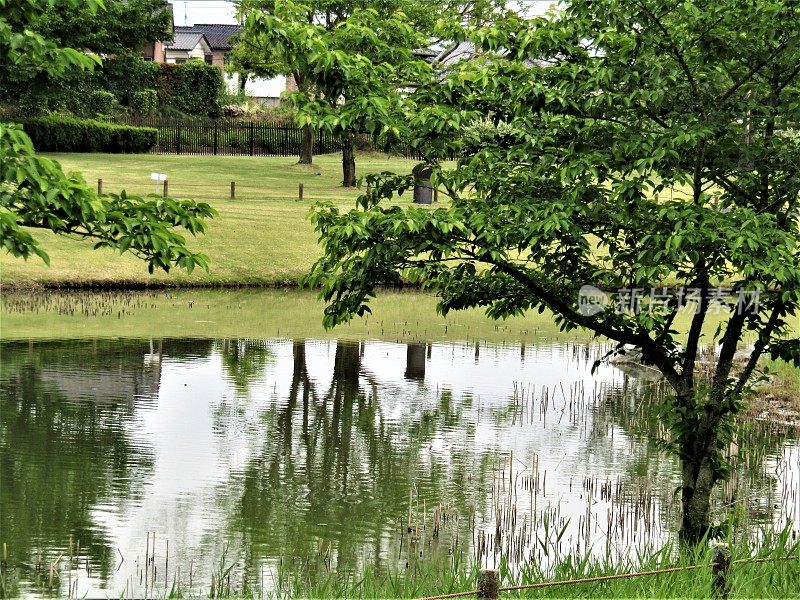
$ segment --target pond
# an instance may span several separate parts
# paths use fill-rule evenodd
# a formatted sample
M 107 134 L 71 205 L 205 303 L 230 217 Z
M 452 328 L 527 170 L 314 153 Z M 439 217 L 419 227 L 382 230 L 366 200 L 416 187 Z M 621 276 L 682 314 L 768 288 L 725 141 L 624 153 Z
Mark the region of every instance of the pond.
M 623 556 L 660 547 L 677 528 L 678 508 L 673 496 L 679 480 L 676 461 L 658 450 L 659 427 L 650 408 L 666 390 L 651 371 L 604 363 L 592 371 L 611 346 L 578 333 L 560 334 L 547 314 L 492 323 L 476 312 L 436 316 L 433 299 L 417 293 L 383 295 L 370 319 L 329 333 L 319 327 L 322 307 L 310 293 L 299 291 L 180 292 L 7 294 L 3 297 L 0 381 L 0 541 L 6 545 L 10 563 L 21 565 L 18 584 L 21 595 L 45 595 L 48 584 L 80 596 L 166 594 L 177 585 L 207 595 L 211 581 L 256 591 L 275 589 L 288 573 L 312 579 L 358 573 L 367 568 L 403 571 L 425 560 L 459 560 L 491 565 L 535 559 L 544 565 L 565 554 Z M 751 449 L 716 499 L 718 510 L 736 508 L 752 523 L 782 527 L 800 517 L 800 447 L 795 436 L 756 424 L 743 427 L 736 445 Z M 48 569 L 61 556 L 55 584 Z

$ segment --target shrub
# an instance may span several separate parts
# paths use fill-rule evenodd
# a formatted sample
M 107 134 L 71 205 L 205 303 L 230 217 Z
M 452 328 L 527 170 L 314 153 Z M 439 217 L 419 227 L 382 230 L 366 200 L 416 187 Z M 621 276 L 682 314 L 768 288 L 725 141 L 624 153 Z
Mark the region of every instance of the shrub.
M 113 93 L 103 90 L 94 90 L 89 93 L 88 103 L 89 113 L 93 116 L 110 114 L 115 104 L 116 99 Z
M 103 87 L 114 93 L 122 105 L 131 107 L 134 94 L 140 91 L 157 87 L 157 77 L 160 72 L 159 64 L 141 59 L 136 53 L 126 52 L 120 54 L 114 58 L 106 59 L 103 63 L 102 71 L 99 75 Z
M 247 109 L 242 106 L 233 104 L 227 104 L 222 107 L 222 111 L 225 117 L 230 119 L 244 117 L 247 113 Z
M 154 113 L 158 106 L 158 97 L 156 89 L 145 89 L 133 93 L 131 100 L 130 107 L 133 114 L 137 116 L 144 117 L 148 116 Z
M 157 129 L 113 124 L 92 120 L 86 120 L 69 117 L 50 116 L 30 119 L 23 123 L 24 128 L 32 140 L 37 151 L 64 152 L 140 153 L 149 151 L 157 144 L 158 134 Z
M 5 101 L 13 103 L 21 115 L 31 117 L 56 112 L 66 111 L 87 114 L 91 108 L 91 94 L 96 88 L 93 77 L 93 73 L 80 70 L 71 70 L 62 77 L 55 77 L 45 73 L 40 73 L 18 85 L 13 85 L 0 89 L 0 95 Z
M 159 98 L 164 102 L 185 113 L 192 115 L 216 118 L 221 115 L 220 97 L 224 89 L 224 81 L 222 72 L 219 68 L 200 61 L 192 60 L 180 65 L 161 65 L 161 71 L 158 78 L 159 92 Z
M 235 149 L 241 148 L 249 145 L 249 132 L 246 130 L 243 131 L 237 128 L 233 128 L 220 133 L 220 143 L 228 147 Z
M 372 138 L 367 134 L 358 134 L 354 136 L 354 145 L 356 150 L 361 151 L 370 151 L 374 150 L 374 146 Z

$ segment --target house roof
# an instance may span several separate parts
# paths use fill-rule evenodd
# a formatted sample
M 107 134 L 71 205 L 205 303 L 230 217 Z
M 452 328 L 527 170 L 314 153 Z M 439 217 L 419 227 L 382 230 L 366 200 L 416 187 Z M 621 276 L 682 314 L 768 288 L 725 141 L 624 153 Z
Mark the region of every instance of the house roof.
M 196 24 L 192 26 L 175 26 L 176 34 L 192 32 L 204 34 L 209 45 L 212 50 L 230 50 L 232 47 L 231 38 L 241 31 L 241 26 L 237 24 Z
M 208 46 L 207 40 L 202 32 L 187 32 L 179 31 L 176 26 L 176 32 L 174 36 L 174 41 L 168 46 L 168 50 L 189 51 L 193 50 L 203 39 Z
M 436 57 L 435 62 L 447 68 L 452 66 L 462 61 L 475 59 L 481 54 L 474 44 L 469 41 L 465 41 L 444 49 Z M 524 60 L 524 64 L 528 67 L 542 67 L 547 65 L 542 61 L 528 58 Z M 499 54 L 503 55 L 508 52 L 500 48 Z
M 478 54 L 475 45 L 469 41 L 464 41 L 453 46 L 446 48 L 438 54 L 436 61 L 443 65 L 453 65 L 463 60 L 469 60 L 473 58 Z
M 412 55 L 416 57 L 430 62 L 439 55 L 439 51 L 432 48 L 417 48 L 412 50 Z

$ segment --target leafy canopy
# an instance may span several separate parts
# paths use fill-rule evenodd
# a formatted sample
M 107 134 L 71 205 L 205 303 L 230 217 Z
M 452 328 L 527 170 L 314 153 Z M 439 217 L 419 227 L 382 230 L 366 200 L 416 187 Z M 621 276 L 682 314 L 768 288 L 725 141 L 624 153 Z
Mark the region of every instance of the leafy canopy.
M 377 2 L 360 0 L 309 0 L 302 2 L 287 0 L 240 0 L 239 13 L 246 18 L 246 26 L 232 55 L 236 68 L 262 76 L 291 72 L 299 91 L 291 96 L 292 105 L 307 111 L 298 121 L 302 126 L 327 129 L 343 138 L 343 179 L 346 186 L 355 185 L 355 162 L 353 156 L 353 134 L 369 133 L 388 116 L 390 108 L 406 90 L 432 78 L 433 71 L 417 53 L 441 41 L 435 38 L 435 19 L 443 16 L 465 22 L 478 22 L 501 10 L 505 3 L 498 0 L 381 0 Z M 352 116 L 358 114 L 360 118 L 337 118 L 336 113 Z M 320 118 L 322 113 L 330 114 L 329 120 Z M 358 106 L 350 112 L 349 105 Z
M 49 263 L 48 255 L 27 228 L 47 229 L 56 233 L 93 239 L 98 247 L 110 247 L 122 252 L 129 251 L 147 262 L 150 272 L 157 268 L 168 270 L 174 265 L 191 271 L 197 265 L 207 269 L 207 257 L 187 249 L 185 238 L 174 230 L 181 227 L 194 235 L 205 231 L 205 220 L 216 213 L 208 204 L 162 198 L 141 198 L 123 193 L 103 195 L 96 194 L 78 174 L 64 174 L 58 162 L 37 155 L 28 137 L 19 125 L 0 123 L 0 245 L 12 255 L 26 258 L 34 253 Z M 45 10 L 58 4 L 89 10 L 103 9 L 100 1 L 79 2 L 75 0 L 40 2 L 33 0 L 0 0 L 0 76 L 31 77 L 44 73 L 55 78 L 67 76 L 73 69 L 92 69 L 100 59 L 71 48 L 65 48 L 32 29 Z
M 103 0 L 103 10 L 95 10 L 91 3 L 79 3 L 76 7 L 62 2 L 53 3 L 46 7 L 33 26 L 38 33 L 64 47 L 87 49 L 99 54 L 116 54 L 126 51 L 139 51 L 144 44 L 173 39 L 173 19 L 171 10 L 165 0 Z
M 413 177 L 386 173 L 371 178 L 357 209 L 342 213 L 333 205 L 319 204 L 312 215 L 325 251 L 306 281 L 323 289 L 326 326 L 333 326 L 369 311 L 369 301 L 379 286 L 411 280 L 439 293 L 441 311 L 481 306 L 494 319 L 548 308 L 563 328 L 583 327 L 625 346 L 640 347 L 644 361 L 658 367 L 676 393 L 668 412 L 673 447 L 688 466 L 684 474 L 684 503 L 690 505 L 701 488 L 705 497 L 685 511 L 684 528 L 698 538 L 708 520 L 708 488 L 726 473 L 723 455 L 740 399 L 765 351 L 800 364 L 800 340 L 786 338 L 800 330 L 800 232 L 798 228 L 800 143 L 800 37 L 796 34 L 800 7 L 791 0 L 572 0 L 559 15 L 530 19 L 508 14 L 481 28 L 441 23 L 442 36 L 472 41 L 478 56 L 452 65 L 439 77 L 424 80 L 380 114 L 365 102 L 322 110 L 317 103 L 301 107 L 299 116 L 320 123 L 372 122 L 374 132 L 411 141 L 434 171 L 434 183 L 445 190 L 450 202 L 436 208 L 399 208 L 390 201 L 413 185 Z M 704 322 L 715 309 L 714 290 L 720 280 L 747 299 L 760 293 L 757 310 L 734 310 L 726 297 L 714 368 L 708 381 L 695 375 Z M 580 310 L 579 293 L 587 284 L 614 295 L 619 289 L 642 294 L 641 311 L 616 311 L 613 306 L 592 314 Z M 699 290 L 688 332 L 678 333 L 673 323 L 688 301 L 679 291 Z M 755 340 L 742 367 L 734 370 L 734 356 L 748 330 Z M 650 291 L 671 288 L 663 311 L 649 301 Z M 452 169 L 443 163 L 450 150 L 461 156 Z M 308 58 L 322 69 L 326 59 Z
M 305 69 L 308 65 L 303 54 L 297 54 L 296 49 L 274 44 L 273 30 L 286 25 L 316 25 L 325 30 L 331 31 L 343 24 L 352 16 L 370 8 L 376 15 L 387 16 L 402 13 L 405 20 L 413 26 L 415 36 L 407 40 L 399 37 L 392 42 L 401 46 L 417 42 L 420 49 L 441 41 L 435 37 L 435 26 L 437 19 L 452 19 L 466 23 L 483 22 L 504 9 L 506 2 L 499 0 L 369 0 L 307 0 L 293 5 L 274 0 L 237 0 L 237 10 L 246 21 L 252 16 L 250 23 L 239 36 L 230 56 L 233 71 L 245 71 L 260 77 L 272 77 L 279 74 L 297 73 L 300 84 L 304 81 Z M 262 15 L 273 15 L 278 19 L 267 23 L 261 19 Z M 291 33 L 303 34 L 303 29 L 293 29 Z

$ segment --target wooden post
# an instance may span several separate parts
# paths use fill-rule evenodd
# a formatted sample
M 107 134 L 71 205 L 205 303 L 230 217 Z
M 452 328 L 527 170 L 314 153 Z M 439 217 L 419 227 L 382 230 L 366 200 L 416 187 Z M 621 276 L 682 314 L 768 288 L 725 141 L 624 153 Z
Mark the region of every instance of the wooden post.
M 729 600 L 731 586 L 729 578 L 729 571 L 731 563 L 731 552 L 728 543 L 717 543 L 714 547 L 714 553 L 712 561 L 712 579 L 713 593 L 714 597 L 723 600 Z
M 167 181 L 166 178 L 163 182 L 163 197 L 168 197 L 169 193 L 168 179 Z
M 495 600 L 499 598 L 499 592 L 500 582 L 498 572 L 497 570 L 485 569 L 480 572 L 477 585 L 477 598 L 480 600 Z
M 97 191 L 98 195 L 101 195 L 103 192 L 103 182 L 102 178 L 98 178 L 97 187 Z
M 235 200 L 235 195 L 236 185 L 235 181 L 231 181 L 230 186 L 230 198 L 231 200 Z
M 438 203 L 439 199 L 438 201 L 439 192 L 438 187 L 436 188 L 434 188 L 433 197 L 433 201 L 434 203 Z
M 298 192 L 298 201 L 302 202 L 303 201 L 304 193 L 304 185 L 303 183 L 299 183 Z

